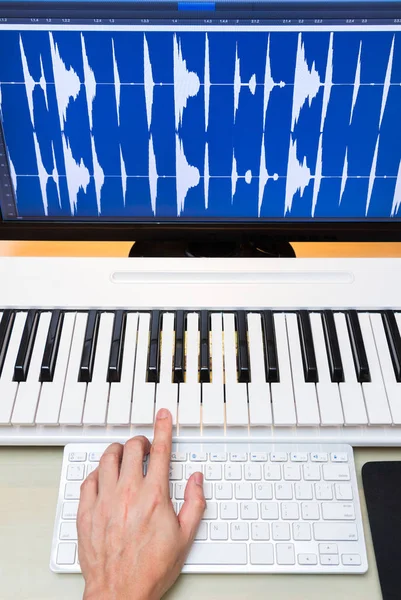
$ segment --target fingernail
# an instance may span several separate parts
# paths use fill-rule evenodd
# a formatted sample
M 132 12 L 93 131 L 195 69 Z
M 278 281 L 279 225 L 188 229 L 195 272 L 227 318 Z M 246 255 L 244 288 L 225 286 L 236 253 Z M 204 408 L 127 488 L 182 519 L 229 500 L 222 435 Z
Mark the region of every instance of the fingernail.
M 169 414 L 169 412 L 167 409 L 163 408 L 159 410 L 157 414 L 157 419 L 163 419 L 168 418 Z
M 203 486 L 203 474 L 200 472 L 195 472 L 194 477 L 195 483 L 200 486 Z

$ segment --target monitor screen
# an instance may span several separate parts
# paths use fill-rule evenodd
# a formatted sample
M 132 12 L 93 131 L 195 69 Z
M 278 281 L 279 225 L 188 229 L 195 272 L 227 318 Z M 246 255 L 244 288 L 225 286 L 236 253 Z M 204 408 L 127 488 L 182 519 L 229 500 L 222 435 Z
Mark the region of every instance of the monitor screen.
M 303 12 L 301 8 L 279 15 L 266 5 L 217 3 L 138 3 L 27 3 L 19 10 L 0 2 L 0 206 L 3 221 L 82 222 L 172 221 L 176 223 L 226 221 L 255 222 L 309 221 L 397 221 L 401 216 L 401 18 L 378 12 L 369 13 L 369 3 L 362 3 L 363 13 L 343 2 L 341 12 L 331 14 L 327 7 Z

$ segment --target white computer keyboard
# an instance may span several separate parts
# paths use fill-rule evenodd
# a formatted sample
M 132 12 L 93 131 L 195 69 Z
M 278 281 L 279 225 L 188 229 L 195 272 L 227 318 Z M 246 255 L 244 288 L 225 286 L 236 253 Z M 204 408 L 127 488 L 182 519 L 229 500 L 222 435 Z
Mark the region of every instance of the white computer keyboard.
M 368 567 L 352 447 L 347 445 L 323 445 L 232 443 L 219 444 L 210 442 L 201 444 L 173 443 L 170 473 L 170 494 L 175 511 L 179 511 L 183 501 L 186 480 L 195 471 L 202 470 L 207 507 L 183 571 L 204 573 L 365 573 Z M 108 444 L 79 443 L 65 445 L 52 547 L 50 566 L 53 571 L 63 573 L 79 572 L 76 520 L 81 482 L 98 464 L 100 457 Z

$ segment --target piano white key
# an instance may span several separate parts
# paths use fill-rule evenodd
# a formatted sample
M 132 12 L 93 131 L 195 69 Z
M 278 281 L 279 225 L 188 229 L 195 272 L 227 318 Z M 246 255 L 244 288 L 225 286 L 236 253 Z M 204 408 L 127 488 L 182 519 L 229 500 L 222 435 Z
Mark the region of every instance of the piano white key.
M 271 383 L 272 404 L 273 414 L 273 421 L 275 425 L 284 426 L 296 425 L 296 417 L 294 397 L 292 383 L 291 367 L 288 347 L 286 323 L 284 314 L 275 313 L 273 318 L 276 336 L 277 352 L 279 368 L 279 375 L 280 381 Z
M 261 315 L 257 313 L 248 313 L 248 336 L 250 365 L 251 381 L 248 385 L 249 409 L 249 417 L 250 425 L 272 425 L 270 385 L 266 382 L 266 377 Z
M 343 425 L 344 421 L 340 395 L 338 384 L 331 381 L 329 366 L 321 316 L 318 312 L 310 315 L 311 326 L 317 364 L 319 380 L 316 385 L 321 421 L 321 425 Z
M 224 356 L 225 378 L 226 416 L 226 422 L 227 426 L 232 426 L 236 425 L 243 426 L 248 426 L 249 417 L 248 412 L 247 387 L 245 383 L 239 383 L 237 379 L 237 359 L 236 352 L 237 346 L 236 342 L 235 321 L 234 314 L 230 313 L 223 313 L 224 340 Z
M 9 424 L 19 383 L 13 381 L 14 369 L 15 364 L 25 323 L 27 314 L 26 312 L 19 312 L 16 315 L 2 371 L 0 378 L 0 424 Z
M 163 313 L 162 321 L 161 344 L 160 367 L 160 381 L 156 386 L 156 413 L 161 408 L 166 408 L 171 412 L 174 426 L 177 422 L 178 384 L 172 382 L 172 374 L 174 350 L 174 313 Z
M 289 346 L 292 376 L 297 418 L 298 425 L 319 425 L 320 421 L 315 384 L 305 382 L 298 325 L 297 320 L 297 315 L 293 313 L 286 316 L 288 340 Z
M 210 336 L 211 342 L 211 350 L 212 378 L 211 383 L 206 383 L 202 384 L 202 422 L 204 426 L 224 425 L 224 414 L 223 359 L 222 313 L 211 313 L 211 332 Z
M 130 423 L 131 409 L 131 402 L 133 390 L 133 382 L 137 340 L 138 318 L 138 313 L 128 313 L 126 316 L 126 321 L 121 371 L 121 377 L 120 382 L 112 382 L 110 386 L 109 402 L 107 418 L 107 423 L 111 425 L 126 425 Z M 152 408 L 152 415 L 150 423 L 153 423 L 153 405 Z M 153 387 L 153 398 L 154 396 L 154 385 Z
M 110 355 L 111 343 L 114 321 L 114 313 L 102 313 L 100 316 L 100 321 L 97 342 L 96 346 L 92 381 L 88 383 L 83 418 L 83 423 L 91 425 L 101 425 L 105 424 L 110 385 L 107 381 L 108 364 Z
M 178 421 L 180 425 L 187 425 L 200 426 L 200 409 L 201 387 L 199 380 L 199 317 L 197 313 L 189 313 L 187 316 L 187 325 L 185 350 L 186 356 L 185 382 L 179 385 Z
M 30 425 L 34 424 L 35 417 L 41 386 L 39 379 L 42 360 L 51 318 L 51 312 L 43 312 L 40 316 L 29 368 L 25 382 L 20 382 L 16 397 L 11 420 L 11 424 Z
M 359 313 L 358 316 L 361 328 L 363 340 L 368 361 L 371 378 L 371 382 L 363 382 L 362 387 L 370 425 L 392 424 L 392 420 L 386 394 L 374 339 L 369 316 L 369 313 Z
M 43 382 L 42 384 L 37 412 L 35 420 L 36 424 L 56 425 L 58 421 L 66 375 L 72 340 L 75 322 L 76 313 L 66 313 L 63 320 L 63 324 L 57 356 L 53 380 L 52 382 Z
M 360 425 L 367 424 L 368 420 L 365 405 L 361 384 L 357 381 L 348 332 L 344 313 L 335 313 L 334 317 L 339 344 L 342 359 L 344 375 L 344 382 L 340 382 L 339 386 L 344 416 L 344 421 L 346 425 Z
M 79 370 L 83 348 L 88 313 L 77 313 L 72 341 L 71 349 L 63 395 L 59 421 L 60 424 L 77 425 L 81 424 L 87 384 L 79 381 Z
M 397 382 L 395 375 L 391 357 L 381 315 L 378 313 L 370 313 L 370 319 L 371 323 L 378 355 L 391 413 L 393 424 L 401 425 L 401 383 Z
M 149 341 L 150 317 L 150 313 L 140 313 L 139 319 L 137 345 L 135 365 L 133 394 L 131 420 L 131 423 L 135 425 L 152 425 L 154 420 L 155 400 L 155 383 L 146 381 L 147 373 L 147 361 Z

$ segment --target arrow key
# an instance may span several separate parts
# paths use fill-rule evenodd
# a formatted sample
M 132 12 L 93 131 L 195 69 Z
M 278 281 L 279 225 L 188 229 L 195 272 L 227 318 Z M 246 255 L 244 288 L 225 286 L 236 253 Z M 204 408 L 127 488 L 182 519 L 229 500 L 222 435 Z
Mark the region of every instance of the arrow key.
M 310 554 L 303 553 L 305 554 L 298 554 L 298 564 L 301 565 L 316 565 L 317 563 L 317 555 L 308 553 Z

